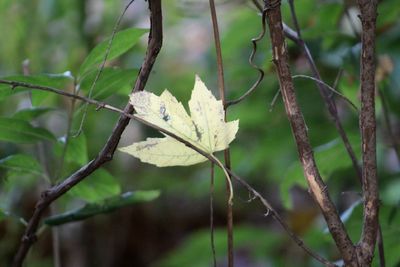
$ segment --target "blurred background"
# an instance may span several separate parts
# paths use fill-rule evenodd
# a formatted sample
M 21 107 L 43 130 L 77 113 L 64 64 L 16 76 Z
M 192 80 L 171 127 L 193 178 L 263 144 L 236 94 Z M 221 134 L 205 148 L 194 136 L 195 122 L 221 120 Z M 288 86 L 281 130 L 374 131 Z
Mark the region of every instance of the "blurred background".
M 148 202 L 132 204 L 109 213 L 55 227 L 42 227 L 37 241 L 28 256 L 25 266 L 36 267 L 56 266 L 58 260 L 66 267 L 106 267 L 113 266 L 164 267 L 201 267 L 212 266 L 209 223 L 210 163 L 187 167 L 157 168 L 117 151 L 113 160 L 54 203 L 45 217 L 65 212 L 130 191 L 159 190 L 160 196 Z M 11 118 L 25 119 L 34 126 L 46 128 L 57 141 L 33 142 L 13 142 L 7 139 L 0 139 L 0 266 L 9 266 L 24 230 L 23 219 L 29 220 L 41 191 L 65 178 L 98 154 L 116 122 L 119 114 L 89 107 L 82 133 L 77 137 L 69 136 L 68 149 L 63 152 L 67 132 L 77 133 L 84 110 L 83 104 L 48 93 L 23 93 L 8 95 L 6 87 L 0 87 L 0 132 L 12 126 L 4 123 Z M 240 128 L 235 141 L 231 145 L 232 168 L 272 203 L 293 229 L 313 250 L 334 261 L 339 259 L 339 255 L 316 207 L 308 194 L 290 129 L 281 99 L 273 100 L 279 88 L 271 59 L 268 32 L 259 44 L 255 61 L 265 70 L 266 76 L 257 90 L 244 101 L 228 110 L 228 119 L 240 119 Z M 111 36 L 115 22 L 128 1 L 94 0 L 1 0 L 0 9 L 0 76 L 10 78 L 29 74 L 39 81 L 40 74 L 57 74 L 63 82 L 50 85 L 72 92 L 78 82 L 83 94 L 87 94 L 94 77 L 93 72 L 79 78 L 81 66 L 90 51 L 100 42 Z M 381 219 L 387 266 L 400 266 L 400 243 L 396 239 L 399 234 L 400 174 L 399 156 L 400 114 L 400 10 L 396 0 L 380 1 L 377 28 L 377 84 L 378 153 L 381 205 Z M 209 88 L 217 95 L 216 61 L 208 1 L 170 0 L 163 2 L 164 43 L 145 90 L 159 94 L 167 87 L 185 106 L 193 87 L 195 74 L 199 75 Z M 360 31 L 356 5 L 351 1 L 329 0 L 298 0 L 295 5 L 303 37 L 308 45 L 325 82 L 333 86 L 338 73 L 342 73 L 336 89 L 359 107 L 359 76 Z M 357 241 L 361 231 L 360 187 L 357 176 L 314 82 L 295 78 L 296 92 L 306 120 L 318 165 L 353 240 Z M 321 266 L 297 247 L 257 201 L 249 202 L 251 198 L 245 189 L 234 183 L 234 243 L 235 266 Z M 238 0 L 234 1 L 216 1 L 220 29 L 228 99 L 237 99 L 257 80 L 257 73 L 247 62 L 252 49 L 250 40 L 261 32 L 261 16 L 251 1 Z M 143 30 L 137 44 L 121 56 L 108 62 L 92 97 L 122 108 L 127 102 L 129 93 L 144 57 L 148 34 Z M 215 242 L 218 266 L 226 266 L 226 205 L 225 180 L 222 173 L 217 169 L 214 198 Z M 333 93 L 341 120 L 357 155 L 360 160 L 360 142 L 357 111 Z M 150 26 L 147 2 L 136 0 L 123 17 L 119 30 L 135 27 L 145 29 Z M 131 122 L 121 139 L 120 146 L 161 134 L 135 122 Z M 292 74 L 312 75 L 302 49 L 288 41 Z M 282 7 L 285 22 L 293 28 L 288 4 L 283 0 Z M 21 155 L 14 166 L 10 160 L 11 155 Z M 28 108 L 37 110 L 24 115 L 21 111 Z M 59 255 L 53 251 L 58 247 Z

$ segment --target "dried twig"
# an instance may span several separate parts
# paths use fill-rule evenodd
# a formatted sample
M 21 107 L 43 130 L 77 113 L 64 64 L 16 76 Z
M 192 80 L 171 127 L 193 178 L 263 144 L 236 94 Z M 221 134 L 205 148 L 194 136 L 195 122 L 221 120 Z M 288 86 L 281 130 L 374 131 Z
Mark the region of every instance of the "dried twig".
M 316 83 L 322 97 L 334 123 L 337 130 L 345 146 L 347 152 L 352 162 L 355 171 L 360 181 L 362 176 L 361 172 L 361 168 L 359 164 L 355 153 L 348 139 L 347 135 L 339 118 L 337 109 L 336 105 L 334 101 L 330 96 L 329 89 L 325 85 L 320 83 Z M 311 68 L 312 73 L 315 78 L 319 80 L 322 80 L 321 76 L 316 65 L 308 47 L 304 41 L 300 38 L 298 34 L 285 24 L 283 25 L 285 36 L 300 46 L 303 50 Z
M 107 45 L 107 48 L 102 62 L 97 72 L 94 80 L 91 85 L 89 90 L 88 97 L 91 98 L 97 82 L 99 79 L 103 71 L 108 58 L 115 35 L 124 16 L 126 12 L 134 1 L 135 0 L 130 0 L 130 1 L 125 7 L 123 11 L 120 15 L 117 21 L 114 26 L 111 37 Z M 88 110 L 88 104 L 86 104 L 84 108 L 83 115 L 76 135 L 80 134 L 83 128 L 83 126 L 85 122 Z
M 356 105 L 348 98 L 336 90 L 331 86 L 327 84 L 323 81 L 313 77 L 305 75 L 299 74 L 297 75 L 292 76 L 293 79 L 299 78 L 303 78 L 312 80 L 319 84 L 322 84 L 326 89 L 330 90 L 332 94 L 336 94 L 337 95 L 350 105 L 357 113 L 358 115 L 359 111 Z
M 350 157 L 354 168 L 360 181 L 362 176 L 361 173 L 361 168 L 359 164 L 353 148 L 350 143 L 342 125 L 339 118 L 335 102 L 330 98 L 328 90 L 325 85 L 317 82 L 317 87 L 318 87 L 330 114 L 334 122 L 338 132 L 344 144 L 348 154 Z M 286 37 L 294 42 L 302 48 L 305 54 L 307 60 L 311 68 L 313 75 L 317 80 L 322 81 L 322 79 L 314 60 L 311 54 L 307 45 L 301 37 L 301 33 L 300 28 L 297 21 L 296 14 L 293 9 L 291 12 L 294 16 L 293 19 L 297 28 L 297 32 L 292 29 L 284 23 L 282 23 L 284 32 Z M 262 6 L 260 4 L 257 0 L 252 0 L 255 5 L 259 10 L 261 12 L 263 12 Z M 294 7 L 292 2 L 291 8 Z
M 280 0 L 269 1 L 267 8 L 267 20 L 269 25 L 273 56 L 273 61 L 276 67 L 285 108 L 297 146 L 300 159 L 309 188 L 311 194 L 319 206 L 326 221 L 331 234 L 343 258 L 345 264 L 352 264 L 355 260 L 355 249 L 349 237 L 337 211 L 335 206 L 330 198 L 326 185 L 320 175 L 314 159 L 312 148 L 309 141 L 307 130 L 301 111 L 297 102 L 292 79 L 288 63 L 288 56 L 284 36 L 280 6 Z
M 320 89 L 321 94 L 335 123 L 335 125 L 345 145 L 347 151 L 351 159 L 359 180 L 362 185 L 362 173 L 361 168 L 356 158 L 354 151 L 349 142 L 346 134 L 343 129 L 336 110 L 336 105 L 333 99 L 326 97 L 327 93 L 325 92 L 329 87 L 323 83 L 321 89 L 321 85 L 317 85 Z M 300 29 L 297 18 L 294 6 L 294 0 L 289 0 L 289 4 L 291 11 L 293 21 L 297 32 L 297 37 L 292 34 L 292 38 L 297 39 L 297 43 L 302 46 L 305 53 L 310 64 L 313 73 L 315 77 L 321 77 L 316 66 L 312 59 L 310 52 L 306 44 L 302 39 Z M 381 228 L 378 220 L 378 242 L 380 262 L 380 266 L 383 267 L 385 266 L 384 253 L 383 242 L 382 237 Z M 348 11 L 347 6 L 345 9 L 345 13 L 349 20 L 354 33 L 358 38 L 359 35 L 355 28 L 353 21 Z M 352 103 L 348 101 L 350 103 L 355 107 Z M 356 108 L 357 112 L 359 110 Z
M 217 267 L 216 254 L 215 244 L 214 235 L 215 230 L 214 225 L 214 205 L 213 207 L 214 201 L 214 196 L 213 198 L 214 192 L 214 174 L 215 174 L 214 170 L 215 164 L 211 162 L 210 171 L 210 233 L 211 249 L 213 261 L 213 267 Z
M 386 125 L 388 135 L 392 146 L 396 155 L 397 159 L 397 160 L 400 164 L 400 148 L 399 141 L 397 140 L 393 130 L 389 115 L 389 109 L 388 104 L 386 98 L 382 89 L 378 89 L 377 91 L 382 105 L 382 110 L 384 121 Z
M 224 72 L 222 55 L 219 31 L 215 5 L 214 0 L 209 0 L 210 9 L 215 45 L 217 59 L 218 77 L 218 83 L 220 98 L 225 108 L 225 122 L 226 120 L 226 116 L 227 110 L 225 93 L 226 93 L 224 77 Z M 231 192 L 231 186 L 228 179 L 226 182 L 226 189 L 228 197 L 227 214 L 227 228 L 228 262 L 228 267 L 233 267 L 234 265 L 233 235 L 233 210 L 232 206 L 229 202 L 229 199 L 233 192 Z M 227 169 L 231 169 L 230 151 L 228 147 L 224 152 L 224 156 L 225 166 Z
M 248 60 L 250 65 L 256 70 L 257 70 L 259 74 L 258 78 L 254 83 L 243 95 L 238 98 L 234 100 L 228 101 L 226 102 L 225 107 L 228 108 L 228 107 L 239 103 L 242 101 L 251 94 L 252 94 L 259 85 L 263 79 L 265 74 L 262 68 L 254 63 L 254 59 L 257 51 L 257 42 L 258 42 L 264 37 L 266 30 L 266 10 L 263 10 L 262 13 L 261 23 L 262 25 L 262 30 L 258 36 L 254 38 L 251 39 L 252 44 L 253 48 Z
M 357 253 L 361 266 L 369 266 L 373 258 L 379 225 L 378 217 L 379 213 L 379 197 L 376 155 L 376 129 L 375 106 L 375 35 L 378 0 L 359 0 L 358 3 L 361 14 L 362 32 L 361 38 L 362 42 L 361 60 L 360 64 L 361 70 L 360 80 L 361 88 L 361 105 L 360 124 L 362 144 L 362 158 L 363 162 L 362 171 L 362 184 L 364 203 L 364 216 L 362 233 L 360 241 L 357 247 Z

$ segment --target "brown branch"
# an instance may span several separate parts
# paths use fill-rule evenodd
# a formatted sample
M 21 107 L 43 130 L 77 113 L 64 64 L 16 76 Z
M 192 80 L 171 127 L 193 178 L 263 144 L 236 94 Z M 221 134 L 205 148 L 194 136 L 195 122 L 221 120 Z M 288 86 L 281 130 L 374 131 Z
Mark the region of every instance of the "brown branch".
M 362 176 L 361 172 L 361 168 L 359 164 L 355 153 L 348 139 L 347 135 L 339 118 L 337 109 L 336 104 L 330 96 L 329 90 L 326 85 L 320 83 L 316 83 L 318 88 L 330 115 L 341 138 L 344 144 L 348 154 L 351 160 L 355 171 L 360 182 Z M 311 71 L 314 77 L 319 80 L 322 80 L 321 76 L 315 62 L 307 45 L 301 37 L 300 27 L 296 33 L 286 25 L 284 25 L 284 31 L 286 36 L 301 47 L 306 57 L 311 69 Z M 294 15 L 294 21 L 297 21 L 294 10 L 293 8 L 292 14 Z
M 336 105 L 333 99 L 328 95 L 326 90 L 329 88 L 326 84 L 318 85 L 320 92 L 330 113 L 332 118 L 345 146 L 346 149 L 352 161 L 355 170 L 358 177 L 358 181 L 362 184 L 362 175 L 361 166 L 359 165 L 353 149 L 349 141 L 338 116 Z M 306 44 L 302 38 L 301 33 L 296 14 L 294 4 L 294 0 L 289 0 L 289 4 L 293 21 L 297 32 L 297 36 L 292 35 L 292 39 L 294 38 L 296 43 L 302 47 L 305 53 L 311 67 L 312 72 L 315 77 L 320 77 L 319 72 L 312 58 L 309 50 Z M 378 220 L 378 242 L 380 265 L 381 267 L 385 266 L 383 239 L 381 228 Z M 358 32 L 355 29 L 354 24 L 350 17 L 347 6 L 345 9 L 345 13 L 349 20 L 355 35 L 359 36 Z M 355 107 L 353 103 L 349 102 L 350 103 Z M 357 112 L 359 110 L 356 108 Z M 347 98 L 344 99 L 348 100 Z
M 379 261 L 380 267 L 385 267 L 386 265 L 385 259 L 384 244 L 382 231 L 380 223 L 378 226 L 379 229 L 378 230 L 377 242 L 378 248 Z
M 297 147 L 304 174 L 309 186 L 309 191 L 319 206 L 326 221 L 331 234 L 346 265 L 353 266 L 355 261 L 355 249 L 349 237 L 337 211 L 335 206 L 329 196 L 326 185 L 322 179 L 319 172 L 314 159 L 312 148 L 309 141 L 307 130 L 301 111 L 296 98 L 293 82 L 288 64 L 288 55 L 285 42 L 280 7 L 280 0 L 269 1 L 267 8 L 267 21 L 269 25 L 273 56 L 273 61 L 276 67 L 285 108 L 292 130 Z
M 218 24 L 216 12 L 215 4 L 214 0 L 209 0 L 210 9 L 215 45 L 217 62 L 218 74 L 218 83 L 220 98 L 225 108 L 225 116 L 224 120 L 226 121 L 227 106 L 226 105 L 224 73 L 222 54 Z M 230 196 L 234 193 L 231 190 L 230 182 L 226 179 L 226 190 L 228 198 L 227 211 L 227 235 L 228 257 L 228 267 L 234 267 L 234 258 L 233 235 L 233 206 L 229 203 Z M 224 156 L 225 166 L 227 169 L 231 169 L 230 151 L 228 146 L 228 148 L 224 150 Z
M 36 220 L 37 222 L 33 229 L 25 235 L 28 239 L 35 238 L 34 234 L 41 216 L 46 207 L 51 204 L 51 202 L 67 191 L 85 177 L 92 171 L 94 166 L 101 165 L 101 157 L 103 161 L 110 160 L 113 152 L 110 154 L 105 153 L 111 149 L 106 146 L 100 153 L 98 157 L 72 175 L 62 183 L 45 192 L 42 196 L 42 200 L 38 202 L 35 212 L 30 221 L 30 229 Z M 75 98 L 82 101 L 85 101 L 98 107 L 121 113 L 122 115 L 120 120 L 128 118 L 134 119 L 158 130 L 176 139 L 204 156 L 214 163 L 214 159 L 188 142 L 179 137 L 145 121 L 132 115 L 126 111 L 115 108 L 104 103 L 71 94 L 65 94 L 65 92 L 52 88 L 23 83 L 7 81 L 0 81 L 0 83 L 10 84 L 13 87 L 18 86 L 22 86 L 30 88 L 48 91 L 69 97 Z M 227 171 L 246 188 L 254 195 L 258 198 L 271 215 L 284 229 L 295 242 L 298 245 L 311 256 L 326 266 L 336 266 L 335 264 L 331 263 L 310 250 L 297 235 L 294 234 L 276 211 L 272 207 L 266 199 L 261 196 L 258 192 L 238 176 L 228 169 Z M 148 52 L 148 56 L 146 58 L 146 62 L 154 62 L 149 57 L 150 54 L 156 55 L 161 46 L 161 40 L 158 49 L 152 50 L 153 52 Z M 108 142 L 109 143 L 108 147 L 114 147 L 110 150 L 114 151 L 118 141 Z M 118 131 L 122 134 L 123 128 L 121 131 L 119 122 L 114 132 Z M 137 81 L 135 88 L 143 89 L 144 84 L 141 86 Z M 109 140 L 112 140 L 116 137 L 114 133 Z M 99 156 L 101 155 L 109 155 L 109 158 Z M 146 77 L 142 80 L 145 84 Z M 161 35 L 161 27 L 160 29 L 160 37 Z M 148 50 L 150 51 L 150 44 Z M 139 79 L 141 77 L 139 73 Z
M 273 208 L 267 200 L 261 196 L 261 194 L 257 191 L 244 180 L 227 168 L 227 172 L 234 178 L 252 194 L 261 201 L 263 205 L 269 212 L 273 217 L 284 229 L 295 242 L 303 249 L 314 258 L 322 263 L 327 266 L 336 266 L 325 259 L 317 255 L 304 245 L 303 241 L 291 231 L 289 227 L 280 216 Z M 191 148 L 211 161 L 211 162 L 220 166 L 213 157 L 195 146 L 191 143 L 184 139 L 170 132 L 129 113 L 127 113 L 123 110 L 95 100 L 87 101 L 87 103 L 118 113 L 130 119 L 135 120 L 146 125 L 167 135 L 183 143 L 188 147 Z M 32 85 L 34 84 L 29 84 L 31 89 L 44 90 L 42 86 Z M 62 95 L 73 98 L 74 95 L 59 94 Z M 59 90 L 51 90 L 55 93 L 60 92 L 63 92 Z M 86 101 L 88 100 L 85 98 L 78 99 L 82 101 Z M 9 82 L 7 80 L 7 85 Z
M 362 159 L 363 163 L 362 170 L 362 183 L 364 206 L 364 211 L 363 228 L 360 241 L 357 247 L 357 253 L 361 266 L 369 266 L 373 258 L 379 225 L 378 221 L 379 209 L 379 199 L 377 169 L 376 154 L 376 129 L 375 106 L 375 35 L 378 0 L 357 0 L 361 14 L 360 18 L 362 25 L 362 45 L 360 66 L 361 70 L 360 80 L 361 86 L 361 105 L 360 124 L 362 144 Z
M 13 267 L 20 267 L 22 264 L 31 246 L 36 240 L 36 233 L 41 217 L 49 205 L 54 201 L 105 163 L 111 160 L 123 132 L 130 120 L 126 115 L 121 115 L 111 134 L 103 148 L 95 158 L 59 184 L 52 187 L 42 193 L 40 198 L 37 203 L 33 214 L 29 221 L 17 252 L 14 259 Z M 143 90 L 151 71 L 153 65 L 162 45 L 162 23 L 161 0 L 150 0 L 149 4 L 151 25 L 147 50 L 146 56 L 138 75 L 133 91 Z M 128 103 L 123 112 L 129 114 L 133 112 L 133 107 Z
M 340 121 L 337 110 L 336 105 L 334 101 L 330 96 L 329 90 L 326 85 L 316 82 L 318 88 L 330 115 L 335 124 L 335 126 L 345 146 L 347 152 L 352 162 L 355 171 L 360 182 L 362 176 L 361 169 L 354 151 L 349 141 L 346 133 Z M 309 64 L 313 75 L 316 80 L 322 81 L 321 76 L 314 60 L 307 45 L 301 37 L 301 33 L 300 28 L 298 24 L 295 11 L 292 4 L 291 6 L 291 14 L 293 14 L 293 19 L 297 29 L 297 32 L 292 29 L 284 23 L 282 22 L 283 26 L 283 30 L 286 37 L 291 40 L 303 49 L 304 53 Z M 264 12 L 261 6 L 257 0 L 252 0 L 255 5 L 259 10 L 260 12 Z
M 215 164 L 211 162 L 210 171 L 210 236 L 211 248 L 213 263 L 213 267 L 217 267 L 216 253 L 215 244 L 215 238 L 214 231 L 215 233 L 214 222 L 214 196 L 213 198 L 214 192 L 214 177 L 215 173 L 214 170 Z
M 267 215 L 272 215 L 273 219 L 277 221 L 297 245 L 301 248 L 309 255 L 326 266 L 329 267 L 336 267 L 338 266 L 330 262 L 324 258 L 314 252 L 304 244 L 304 242 L 293 232 L 291 230 L 287 223 L 281 218 L 279 214 L 264 197 L 251 186 L 247 182 L 237 175 L 230 170 L 227 170 L 232 177 L 234 178 L 252 194 L 253 194 L 255 198 L 259 199 L 265 208 L 267 208 Z

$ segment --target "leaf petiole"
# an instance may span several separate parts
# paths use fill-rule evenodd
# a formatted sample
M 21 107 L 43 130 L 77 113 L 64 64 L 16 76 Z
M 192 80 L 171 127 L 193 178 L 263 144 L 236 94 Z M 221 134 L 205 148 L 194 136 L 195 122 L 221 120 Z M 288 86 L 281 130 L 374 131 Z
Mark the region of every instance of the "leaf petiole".
M 224 173 L 229 186 L 229 197 L 228 201 L 229 205 L 233 206 L 233 189 L 232 182 L 230 176 L 227 171 L 225 166 L 219 161 L 219 159 L 212 154 L 210 154 L 210 156 L 214 161 L 222 169 Z

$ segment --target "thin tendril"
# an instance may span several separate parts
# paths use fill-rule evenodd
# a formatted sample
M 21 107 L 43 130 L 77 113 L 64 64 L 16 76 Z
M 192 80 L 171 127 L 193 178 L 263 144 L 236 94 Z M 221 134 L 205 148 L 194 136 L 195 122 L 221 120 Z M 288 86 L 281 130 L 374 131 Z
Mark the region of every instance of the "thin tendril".
M 263 70 L 257 65 L 254 62 L 255 55 L 257 51 L 257 42 L 261 40 L 264 36 L 266 32 L 266 9 L 264 9 L 262 13 L 262 30 L 260 34 L 255 38 L 251 39 L 252 45 L 253 45 L 253 49 L 249 57 L 249 63 L 253 68 L 259 72 L 259 76 L 255 83 L 251 86 L 251 88 L 247 90 L 247 92 L 242 95 L 242 96 L 235 100 L 229 101 L 226 102 L 225 108 L 227 108 L 232 105 L 236 104 L 240 102 L 245 98 L 251 94 L 256 89 L 263 79 L 265 74 Z
M 227 181 L 229 185 L 230 193 L 228 203 L 231 205 L 233 205 L 233 189 L 232 182 L 230 178 L 230 176 L 227 171 L 224 165 L 219 161 L 217 157 L 216 157 L 212 154 L 210 154 L 210 157 L 214 159 L 215 161 L 223 171 L 227 180 Z
M 294 78 L 304 78 L 312 80 L 323 85 L 327 88 L 333 93 L 334 93 L 340 97 L 348 103 L 358 112 L 359 112 L 358 108 L 357 107 L 352 101 L 342 94 L 340 93 L 332 87 L 319 79 L 310 76 L 304 75 L 295 75 L 291 77 Z
M 134 1 L 135 0 L 131 0 L 125 7 L 123 11 L 119 17 L 113 29 L 111 37 L 107 45 L 106 54 L 105 52 L 104 58 L 101 64 L 99 69 L 96 74 L 95 78 L 91 86 L 89 91 L 88 98 L 92 99 L 92 94 L 96 85 L 97 82 L 101 75 L 103 71 L 111 49 L 112 43 L 116 34 L 123 17 L 130 6 Z M 88 104 L 85 104 L 84 110 L 80 124 L 77 133 L 73 136 L 75 137 L 79 136 L 82 131 L 84 123 L 86 120 L 87 115 L 88 111 Z

